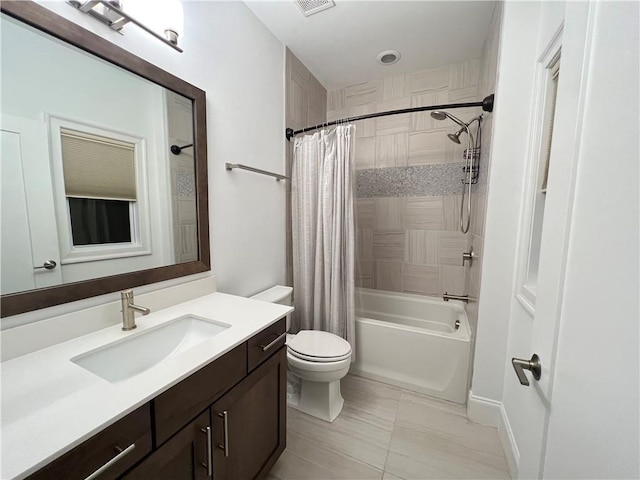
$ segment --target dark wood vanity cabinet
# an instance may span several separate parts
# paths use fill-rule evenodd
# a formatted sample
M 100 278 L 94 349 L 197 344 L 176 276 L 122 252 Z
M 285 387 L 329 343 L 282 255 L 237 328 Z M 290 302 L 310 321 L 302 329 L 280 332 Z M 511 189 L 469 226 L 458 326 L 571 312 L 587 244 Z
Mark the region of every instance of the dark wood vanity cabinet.
M 284 318 L 183 380 L 144 405 L 32 475 L 29 480 L 65 479 L 126 480 L 247 480 L 264 478 L 286 447 L 286 350 L 284 346 Z
M 233 389 L 213 404 L 211 411 L 214 451 L 213 458 L 215 480 L 241 480 L 265 477 L 284 449 L 286 441 L 286 349 L 280 348 L 277 352 Z
M 281 347 L 273 354 L 196 418 L 121 478 L 125 480 L 176 479 L 197 480 L 214 478 L 218 480 L 248 480 L 265 477 L 284 449 L 286 441 L 286 427 L 287 361 L 286 350 Z M 206 368 L 216 368 L 215 362 L 183 381 L 154 400 L 156 422 L 167 415 L 164 411 L 171 404 L 166 398 L 178 398 L 199 405 L 199 397 L 226 382 L 229 372 L 216 377 L 206 372 Z M 200 383 L 190 398 L 183 384 L 190 385 L 189 379 L 197 375 L 199 379 L 208 378 L 210 382 Z M 224 358 L 238 359 L 238 352 L 247 350 L 238 347 L 221 358 L 224 365 L 230 362 Z M 188 411 L 182 403 L 175 405 L 175 416 L 183 417 Z M 164 438 L 168 430 L 156 427 L 156 439 Z

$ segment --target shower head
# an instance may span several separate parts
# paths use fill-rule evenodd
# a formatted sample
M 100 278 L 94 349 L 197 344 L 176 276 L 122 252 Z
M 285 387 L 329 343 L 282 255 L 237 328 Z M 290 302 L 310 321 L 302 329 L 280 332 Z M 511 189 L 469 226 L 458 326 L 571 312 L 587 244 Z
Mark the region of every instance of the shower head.
M 459 125 L 464 128 L 468 125 L 463 122 L 463 121 L 452 115 L 447 112 L 443 111 L 436 110 L 431 112 L 431 116 L 435 119 L 441 121 L 446 119 L 447 118 L 451 119 L 453 121 Z
M 459 138 L 461 134 L 465 131 L 465 128 L 460 128 L 456 133 L 452 134 L 448 134 L 447 137 L 453 142 L 457 144 L 459 144 L 461 143 Z
M 433 118 L 440 121 L 444 120 L 447 118 L 447 114 L 445 112 L 439 111 L 435 110 L 437 111 L 432 111 L 431 114 L 432 118 Z

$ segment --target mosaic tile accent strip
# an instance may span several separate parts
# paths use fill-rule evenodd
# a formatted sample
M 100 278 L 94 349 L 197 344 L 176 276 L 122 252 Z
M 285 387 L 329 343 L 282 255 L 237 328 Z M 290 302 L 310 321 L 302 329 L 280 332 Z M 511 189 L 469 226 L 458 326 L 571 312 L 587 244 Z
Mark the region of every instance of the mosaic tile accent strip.
M 465 163 L 446 163 L 437 164 L 402 167 L 356 170 L 356 182 L 357 190 L 355 195 L 359 198 L 399 197 L 426 196 L 448 196 L 462 193 L 462 186 L 461 181 L 464 177 L 463 167 Z
M 193 171 L 177 170 L 177 188 L 178 196 L 183 197 L 191 197 L 195 196 L 195 176 Z

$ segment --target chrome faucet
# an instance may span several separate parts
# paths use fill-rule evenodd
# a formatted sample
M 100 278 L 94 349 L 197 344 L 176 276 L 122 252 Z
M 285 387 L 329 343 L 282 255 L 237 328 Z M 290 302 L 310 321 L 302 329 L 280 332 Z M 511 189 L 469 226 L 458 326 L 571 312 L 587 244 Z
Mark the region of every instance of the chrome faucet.
M 468 303 L 469 301 L 469 296 L 467 295 L 457 295 L 449 294 L 446 291 L 443 295 L 443 300 L 446 301 L 453 300 L 457 300 L 462 301 Z
M 133 304 L 134 298 L 133 290 L 126 290 L 121 293 L 122 318 L 123 322 L 122 330 L 128 331 L 136 328 L 137 326 L 135 322 L 135 311 L 142 313 L 142 315 L 147 315 L 150 313 L 150 309 Z

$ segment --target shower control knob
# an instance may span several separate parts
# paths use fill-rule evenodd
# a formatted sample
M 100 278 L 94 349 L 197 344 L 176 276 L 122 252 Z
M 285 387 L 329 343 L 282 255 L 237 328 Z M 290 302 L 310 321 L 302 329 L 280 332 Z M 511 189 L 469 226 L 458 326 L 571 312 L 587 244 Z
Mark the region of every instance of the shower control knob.
M 463 252 L 462 255 L 463 260 L 462 262 L 462 266 L 466 266 L 465 265 L 468 260 L 470 268 L 473 264 L 473 261 L 475 257 L 472 246 L 469 251 L 470 252 Z

